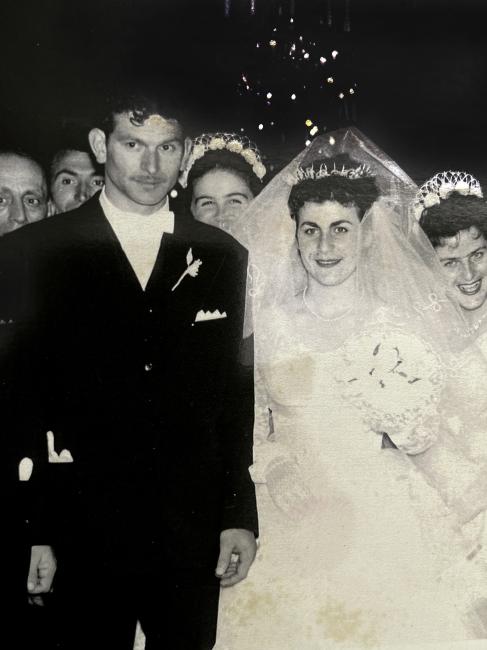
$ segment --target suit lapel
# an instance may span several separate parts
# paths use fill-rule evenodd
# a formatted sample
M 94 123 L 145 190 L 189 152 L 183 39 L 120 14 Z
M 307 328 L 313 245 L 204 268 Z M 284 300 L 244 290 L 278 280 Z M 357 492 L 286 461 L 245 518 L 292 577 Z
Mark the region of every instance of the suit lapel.
M 175 217 L 175 234 L 165 233 L 162 237 L 154 268 L 144 291 L 116 235 L 104 214 L 97 195 L 85 205 L 87 209 L 83 223 L 81 237 L 84 241 L 92 262 L 93 281 L 106 291 L 112 287 L 116 294 L 120 293 L 129 305 L 133 300 L 136 304 L 142 301 L 165 301 L 168 311 L 168 316 L 175 319 L 179 324 L 191 324 L 197 312 L 203 308 L 217 308 L 221 306 L 207 304 L 206 300 L 223 260 L 222 252 L 199 238 L 192 238 L 195 227 L 193 221 L 184 215 Z M 196 277 L 188 274 L 182 279 L 177 288 L 173 289 L 188 267 L 187 258 L 190 249 L 194 260 L 201 259 L 202 263 L 200 271 Z
M 222 252 L 193 236 L 192 220 L 189 224 L 187 218 L 177 216 L 175 220 L 176 225 L 174 234 L 164 233 L 154 269 L 146 288 L 146 293 L 149 300 L 158 296 L 164 296 L 171 316 L 181 324 L 191 325 L 199 309 L 212 307 L 207 304 L 208 297 L 223 260 Z M 200 260 L 201 264 L 196 275 L 185 273 L 188 267 L 188 255 L 191 251 L 192 262 Z

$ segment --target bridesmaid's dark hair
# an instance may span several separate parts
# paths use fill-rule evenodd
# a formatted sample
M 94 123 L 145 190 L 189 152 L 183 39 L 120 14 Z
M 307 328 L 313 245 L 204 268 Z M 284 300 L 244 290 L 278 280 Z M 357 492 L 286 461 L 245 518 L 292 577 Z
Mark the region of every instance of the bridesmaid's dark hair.
M 288 201 L 291 217 L 298 223 L 300 210 L 306 202 L 321 203 L 328 201 L 335 201 L 345 206 L 353 206 L 357 208 L 360 221 L 367 211 L 380 195 L 379 189 L 373 176 L 363 176 L 355 178 L 333 174 L 332 175 L 317 179 L 303 179 L 293 186 Z M 325 166 L 329 169 L 351 169 L 356 168 L 360 165 L 346 154 L 342 154 L 332 158 L 322 158 L 315 161 L 304 169 L 312 169 L 317 172 L 321 166 Z
M 483 198 L 472 195 L 463 195 L 455 191 L 447 199 L 441 199 L 440 203 L 423 210 L 419 223 L 430 241 L 435 248 L 444 245 L 446 239 L 458 238 L 460 232 L 474 228 L 478 233 L 479 238 L 482 234 L 487 240 L 487 203 Z
M 188 174 L 188 187 L 191 193 L 193 186 L 196 181 L 207 173 L 216 170 L 227 171 L 236 175 L 242 179 L 248 186 L 254 197 L 257 196 L 263 187 L 263 183 L 252 170 L 252 166 L 238 153 L 224 149 L 219 150 L 209 150 L 200 158 L 195 161 Z

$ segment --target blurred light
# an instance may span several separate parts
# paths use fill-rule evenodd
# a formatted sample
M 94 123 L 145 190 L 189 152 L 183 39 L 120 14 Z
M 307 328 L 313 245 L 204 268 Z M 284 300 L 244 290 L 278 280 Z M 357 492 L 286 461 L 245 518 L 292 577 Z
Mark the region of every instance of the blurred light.
M 296 100 L 296 94 L 293 93 L 291 96 L 291 98 L 293 101 Z
M 293 23 L 294 21 L 294 19 L 292 18 L 290 18 L 290 23 Z
M 276 26 L 273 30 L 273 32 L 276 32 L 277 31 L 277 27 Z
M 321 64 L 325 64 L 326 62 L 326 58 L 324 57 L 320 57 L 320 62 Z
M 332 136 L 330 136 L 329 141 L 330 145 L 334 145 L 335 143 L 336 142 L 334 137 Z
M 304 59 L 309 59 L 309 55 L 310 57 L 309 53 L 305 52 L 307 53 L 304 53 Z
M 340 99 L 343 99 L 344 98 L 344 94 L 342 93 L 340 93 L 339 96 Z
M 250 90 L 250 86 L 248 85 L 246 85 L 246 89 L 249 90 Z
M 332 54 L 333 59 L 335 59 L 337 57 L 338 53 L 338 51 L 334 50 L 333 49 Z
M 318 127 L 316 125 L 309 131 L 310 136 L 314 136 L 318 131 Z
M 258 43 L 256 43 L 256 47 L 259 48 L 260 46 L 260 44 Z
M 333 83 L 334 81 L 333 77 L 328 77 L 327 80 L 328 83 Z
M 303 36 L 301 34 L 299 37 L 300 42 L 301 41 L 303 40 Z
M 277 44 L 277 42 L 273 39 L 269 41 L 269 45 L 272 47 L 275 47 Z
M 272 97 L 272 93 L 270 92 L 268 92 L 266 96 L 268 98 L 266 99 L 271 99 Z
M 353 95 L 354 93 L 354 89 L 352 88 L 350 88 L 349 93 Z
M 308 119 L 305 121 L 305 125 L 308 127 L 311 127 L 313 124 L 312 120 Z
M 258 125 L 258 129 L 261 130 L 263 130 L 264 126 L 262 123 Z
M 178 193 L 176 189 L 172 189 L 170 193 L 170 197 L 172 198 L 176 198 L 178 195 Z
M 242 75 L 242 80 L 245 82 L 247 82 L 247 79 L 245 75 Z
M 239 130 L 242 132 L 244 132 L 245 129 L 243 127 Z
M 311 145 L 311 141 L 310 140 L 306 140 L 305 145 L 307 147 Z
M 275 123 L 274 122 L 270 122 L 270 125 L 273 126 L 274 126 Z

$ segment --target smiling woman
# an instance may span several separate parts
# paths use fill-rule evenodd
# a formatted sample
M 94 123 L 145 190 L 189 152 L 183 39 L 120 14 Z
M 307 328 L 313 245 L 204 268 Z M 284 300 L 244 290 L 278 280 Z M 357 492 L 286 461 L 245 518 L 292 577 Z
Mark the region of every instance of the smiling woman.
M 360 225 L 365 213 L 379 196 L 379 190 L 374 179 L 367 170 L 353 161 L 345 154 L 332 159 L 319 159 L 306 169 L 306 177 L 292 188 L 288 201 L 291 214 L 296 223 L 296 236 L 299 255 L 307 276 L 307 283 L 303 297 L 308 308 L 311 300 L 318 303 L 317 309 L 332 318 L 347 310 L 354 300 L 355 274 L 359 252 Z M 343 170 L 355 170 L 353 178 L 348 177 Z M 326 299 L 322 294 L 326 291 Z
M 199 221 L 218 227 L 231 233 L 234 223 L 253 199 L 262 190 L 262 179 L 266 171 L 256 146 L 246 138 L 230 133 L 204 134 L 194 140 L 187 167 L 181 181 L 184 186 L 187 182 L 191 214 Z
M 430 207 L 424 207 L 420 215 L 419 223 L 435 249 L 442 267 L 445 279 L 451 290 L 452 296 L 466 312 L 473 312 L 467 316 L 474 321 L 481 316 L 480 312 L 487 298 L 487 203 L 482 197 L 480 186 L 475 179 L 461 192 L 452 184 L 448 193 L 442 191 L 446 185 L 440 173 L 433 178 L 439 179 L 438 198 L 436 203 Z M 430 178 L 423 187 L 432 183 Z

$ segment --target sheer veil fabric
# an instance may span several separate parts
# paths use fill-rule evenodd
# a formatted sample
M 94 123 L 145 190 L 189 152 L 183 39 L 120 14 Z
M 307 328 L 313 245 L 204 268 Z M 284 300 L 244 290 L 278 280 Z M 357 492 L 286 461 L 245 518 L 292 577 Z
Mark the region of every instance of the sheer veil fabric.
M 487 503 L 486 390 L 487 366 L 471 338 L 463 314 L 447 294 L 435 254 L 408 210 L 418 188 L 399 167 L 359 131 L 351 127 L 319 137 L 270 182 L 238 222 L 235 235 L 250 251 L 247 333 L 253 332 L 255 343 L 256 409 L 252 474 L 257 490 L 261 533 L 259 553 L 247 581 L 222 592 L 216 649 L 242 650 L 260 647 L 340 650 L 363 647 L 395 647 L 409 643 L 464 641 L 487 636 L 484 620 L 487 585 L 482 547 L 483 511 Z M 294 225 L 287 204 L 296 168 L 344 152 L 359 164 L 369 165 L 382 193 L 361 222 L 353 308 L 337 321 L 327 321 L 310 311 L 302 297 L 307 278 L 297 251 Z M 287 492 L 290 504 L 298 495 L 305 504 L 304 512 L 286 512 Z

